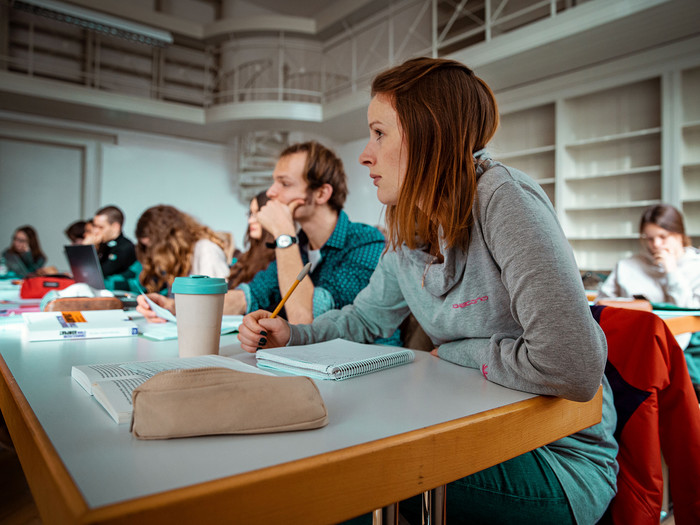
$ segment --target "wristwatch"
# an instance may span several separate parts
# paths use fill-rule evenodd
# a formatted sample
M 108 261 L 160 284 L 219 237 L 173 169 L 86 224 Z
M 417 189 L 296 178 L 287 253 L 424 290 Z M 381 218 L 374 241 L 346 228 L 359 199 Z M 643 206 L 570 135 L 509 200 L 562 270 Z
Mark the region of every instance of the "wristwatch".
M 288 248 L 294 244 L 298 243 L 298 238 L 295 236 L 291 236 L 287 234 L 282 234 L 276 238 L 274 243 L 266 243 L 267 248 Z

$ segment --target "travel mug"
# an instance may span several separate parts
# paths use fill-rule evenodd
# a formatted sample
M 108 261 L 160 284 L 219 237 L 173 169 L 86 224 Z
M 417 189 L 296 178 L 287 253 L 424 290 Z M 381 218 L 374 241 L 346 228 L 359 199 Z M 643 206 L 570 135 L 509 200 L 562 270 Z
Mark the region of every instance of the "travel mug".
M 188 277 L 177 277 L 174 281 L 172 288 L 175 299 L 178 339 L 179 357 L 186 357 L 211 354 L 218 354 L 222 321 L 224 298 L 227 291 L 227 284 L 224 278 L 215 278 L 199 275 L 193 275 Z

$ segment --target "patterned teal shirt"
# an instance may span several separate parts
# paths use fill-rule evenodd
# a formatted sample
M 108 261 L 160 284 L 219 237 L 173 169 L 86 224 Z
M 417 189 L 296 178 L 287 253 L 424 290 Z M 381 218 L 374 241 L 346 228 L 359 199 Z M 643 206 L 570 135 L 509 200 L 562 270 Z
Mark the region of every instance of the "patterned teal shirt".
M 320 251 L 321 259 L 309 275 L 314 285 L 313 312 L 314 317 L 332 309 L 338 309 L 353 302 L 356 295 L 367 285 L 385 246 L 384 236 L 377 228 L 364 224 L 351 222 L 344 211 L 340 211 L 334 231 Z M 277 264 L 274 260 L 266 269 L 260 272 L 248 283 L 238 286 L 246 293 L 247 313 L 260 309 L 272 311 L 281 299 L 277 275 Z M 308 262 L 308 239 L 302 229 L 299 235 L 302 259 L 304 263 Z

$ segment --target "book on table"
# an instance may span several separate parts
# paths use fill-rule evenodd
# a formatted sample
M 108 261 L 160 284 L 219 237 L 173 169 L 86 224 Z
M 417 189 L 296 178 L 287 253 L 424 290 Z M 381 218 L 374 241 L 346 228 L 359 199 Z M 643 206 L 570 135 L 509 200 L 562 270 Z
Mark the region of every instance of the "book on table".
M 72 339 L 79 339 L 134 336 L 138 334 L 138 327 L 123 310 L 113 310 L 73 311 L 30 312 L 22 314 L 23 319 L 26 326 L 29 341 L 42 341 Z
M 393 346 L 357 343 L 341 339 L 335 339 L 327 342 L 291 347 L 282 347 L 267 350 L 263 349 L 256 351 L 256 359 L 258 367 L 273 369 L 317 379 L 342 380 L 413 362 L 415 355 L 412 350 Z
M 130 421 L 133 410 L 132 401 L 132 391 L 155 374 L 168 370 L 213 367 L 222 367 L 244 372 L 268 374 L 242 362 L 228 357 L 216 355 L 201 356 L 185 358 L 177 358 L 155 361 L 133 362 L 106 364 L 80 365 L 72 366 L 71 377 L 89 394 L 95 397 L 116 423 L 126 423 Z

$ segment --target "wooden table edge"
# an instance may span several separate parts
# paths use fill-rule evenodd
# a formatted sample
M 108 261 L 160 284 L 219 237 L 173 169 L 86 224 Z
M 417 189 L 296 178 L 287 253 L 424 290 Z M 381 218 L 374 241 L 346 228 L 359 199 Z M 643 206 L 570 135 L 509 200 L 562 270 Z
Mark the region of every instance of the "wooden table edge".
M 0 406 L 27 481 L 42 519 L 46 523 L 72 523 L 77 516 L 84 515 L 88 510 L 88 506 L 60 458 L 10 371 L 4 359 L 0 356 L 0 374 L 3 379 L 0 383 Z
M 44 523 L 217 523 L 231 521 L 250 523 L 321 523 L 338 522 L 460 478 L 516 456 L 599 422 L 602 410 L 602 389 L 586 404 L 558 398 L 540 396 L 478 414 L 352 447 L 271 467 L 100 507 L 89 509 L 16 384 L 12 384 L 7 388 L 2 384 L 3 413 L 6 407 L 5 392 L 10 392 L 17 406 L 13 408 L 10 424 L 14 427 L 12 436 L 27 442 L 18 447 L 18 453 Z M 4 378 L 12 377 L 3 360 L 0 364 Z M 32 459 L 31 454 L 39 454 L 43 462 Z M 513 440 L 513 435 L 521 435 L 521 440 Z M 523 428 L 531 428 L 533 432 L 523 432 Z

